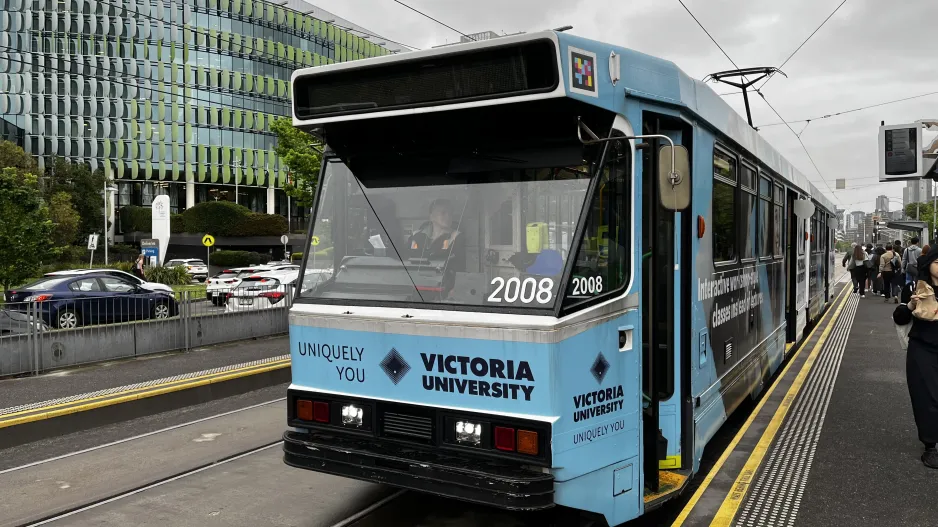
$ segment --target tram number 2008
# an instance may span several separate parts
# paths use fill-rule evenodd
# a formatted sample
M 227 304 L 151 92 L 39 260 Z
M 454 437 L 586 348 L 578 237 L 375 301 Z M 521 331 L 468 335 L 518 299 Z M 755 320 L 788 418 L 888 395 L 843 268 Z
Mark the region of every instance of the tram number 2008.
M 594 294 L 601 293 L 603 289 L 603 280 L 601 276 L 599 277 L 573 277 L 572 282 L 573 290 L 571 294 L 575 296 L 580 295 Z
M 529 277 L 522 280 L 516 277 L 505 279 L 501 277 L 494 277 L 490 284 L 496 287 L 486 301 L 497 303 L 513 303 L 520 300 L 520 303 L 529 304 L 535 301 L 541 305 L 550 302 L 552 298 L 554 282 L 549 278 L 544 278 L 539 281 L 535 278 Z

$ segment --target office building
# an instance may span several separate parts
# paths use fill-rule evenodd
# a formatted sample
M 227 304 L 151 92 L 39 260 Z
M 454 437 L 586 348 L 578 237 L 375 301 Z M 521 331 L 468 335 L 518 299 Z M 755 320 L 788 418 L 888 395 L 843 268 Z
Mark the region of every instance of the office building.
M 933 182 L 929 179 L 921 179 L 917 180 L 910 180 L 906 182 L 906 186 L 903 190 L 903 205 L 904 207 L 911 203 L 929 202 L 933 200 Z
M 404 50 L 360 27 L 301 0 L 288 0 L 278 4 L 257 0 L 0 0 L 0 136 L 14 139 L 43 166 L 50 156 L 58 156 L 102 170 L 117 185 L 117 197 L 109 203 L 110 214 L 124 205 L 149 205 L 155 195 L 168 194 L 173 213 L 207 200 L 235 200 L 255 211 L 288 215 L 290 204 L 283 190 L 288 178 L 287 171 L 274 152 L 276 137 L 269 131 L 273 119 L 290 115 L 291 75 L 294 69 L 387 54 Z
M 875 206 L 874 210 L 877 212 L 889 212 L 889 197 L 885 195 L 881 195 L 876 198 Z

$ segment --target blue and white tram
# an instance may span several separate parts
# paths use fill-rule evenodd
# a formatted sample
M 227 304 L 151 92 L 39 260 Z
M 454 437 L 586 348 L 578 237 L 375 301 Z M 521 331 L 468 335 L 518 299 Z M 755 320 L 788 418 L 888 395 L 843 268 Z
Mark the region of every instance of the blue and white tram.
M 698 470 L 703 448 L 743 398 L 755 395 L 831 299 L 831 203 L 707 86 L 688 77 L 671 62 L 564 33 L 544 32 L 307 69 L 293 74 L 294 124 L 322 137 L 327 145 L 304 262 L 304 289 L 289 314 L 292 369 L 284 460 L 293 466 L 508 508 L 531 510 L 560 505 L 601 514 L 613 525 L 635 518 L 679 493 Z

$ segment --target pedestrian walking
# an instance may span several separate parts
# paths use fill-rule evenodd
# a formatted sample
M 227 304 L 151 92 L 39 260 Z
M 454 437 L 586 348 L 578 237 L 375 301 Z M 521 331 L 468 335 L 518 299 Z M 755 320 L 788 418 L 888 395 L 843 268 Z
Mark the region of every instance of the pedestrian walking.
M 134 263 L 133 268 L 133 274 L 142 280 L 145 280 L 144 269 L 145 254 L 140 254 Z
M 875 247 L 870 255 L 870 266 L 868 270 L 868 290 L 874 295 L 880 294 L 880 286 L 878 283 L 877 278 L 879 274 L 880 262 L 880 257 L 881 255 L 879 247 Z
M 854 287 L 854 294 L 859 293 L 861 298 L 865 298 L 865 288 L 868 277 L 868 269 L 870 265 L 869 257 L 861 245 L 855 245 L 852 252 L 851 258 L 847 267 L 850 271 Z
M 912 237 L 910 241 L 910 245 L 904 250 L 902 258 L 903 266 L 903 272 L 905 276 L 905 283 L 913 282 L 918 279 L 917 261 L 923 250 L 917 245 L 919 241 L 919 237 Z
M 898 267 L 898 256 L 893 250 L 893 244 L 887 244 L 880 258 L 879 277 L 882 280 L 885 302 L 889 302 L 893 297 L 893 286 L 895 278 L 895 272 Z
M 912 324 L 908 334 L 907 367 L 907 382 L 919 439 L 926 448 L 920 459 L 926 467 L 938 469 L 938 451 L 935 446 L 938 441 L 938 323 L 934 309 L 938 307 L 933 291 L 938 288 L 938 249 L 923 256 L 916 262 L 920 275 L 917 285 L 909 284 L 903 288 L 903 303 L 896 308 L 893 314 L 894 323 L 901 326 Z M 921 294 L 926 288 L 922 287 L 923 283 L 932 288 L 931 293 Z M 930 307 L 924 310 L 926 304 Z
M 902 244 L 901 240 L 895 240 L 893 244 L 893 250 L 898 258 L 898 264 L 894 269 L 893 286 L 892 295 L 893 293 L 894 302 L 898 304 L 902 287 L 905 283 L 905 276 L 902 270 L 903 266 L 902 256 L 903 252 Z

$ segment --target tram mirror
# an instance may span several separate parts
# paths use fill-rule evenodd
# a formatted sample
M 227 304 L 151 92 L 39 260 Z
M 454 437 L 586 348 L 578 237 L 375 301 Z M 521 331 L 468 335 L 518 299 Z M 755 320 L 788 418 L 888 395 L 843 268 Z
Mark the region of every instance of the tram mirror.
M 666 146 L 660 148 L 658 162 L 659 174 L 659 196 L 661 204 L 665 209 L 677 211 L 689 207 L 691 189 L 689 159 L 687 148 L 679 145 L 674 147 Z

